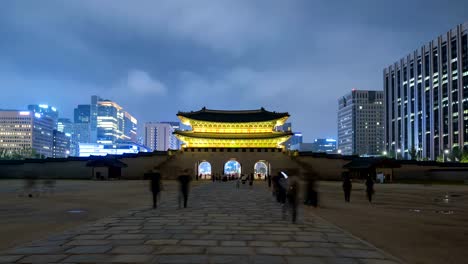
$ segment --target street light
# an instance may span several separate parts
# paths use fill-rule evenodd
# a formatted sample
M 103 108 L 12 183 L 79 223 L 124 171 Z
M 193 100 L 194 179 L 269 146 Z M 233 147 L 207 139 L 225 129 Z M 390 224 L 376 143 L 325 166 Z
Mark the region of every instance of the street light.
M 337 151 L 338 154 L 341 154 L 342 152 L 341 148 L 340 150 L 339 148 Z
M 445 149 L 443 153 L 443 161 L 445 164 L 446 160 L 446 155 L 449 154 L 449 150 L 447 149 Z
M 398 159 L 398 153 L 401 153 L 401 149 L 399 149 L 401 148 L 397 149 L 396 159 Z
M 383 151 L 382 155 L 383 154 L 385 156 L 387 156 L 387 151 Z

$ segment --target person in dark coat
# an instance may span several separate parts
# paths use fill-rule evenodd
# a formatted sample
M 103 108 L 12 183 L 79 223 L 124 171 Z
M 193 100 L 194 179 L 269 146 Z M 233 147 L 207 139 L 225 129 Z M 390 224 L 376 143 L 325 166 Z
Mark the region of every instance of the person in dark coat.
M 292 180 L 289 184 L 287 194 L 287 200 L 290 211 L 291 209 L 292 223 L 296 223 L 297 216 L 298 198 L 298 184 L 296 180 Z
M 276 198 L 277 202 L 280 202 L 279 193 L 279 180 L 282 176 L 283 177 L 281 173 L 277 173 L 279 174 L 272 177 L 272 193 Z
M 179 204 L 179 208 L 181 208 L 182 198 L 183 200 L 184 208 L 188 207 L 187 206 L 188 197 L 189 191 L 189 185 L 191 180 L 190 171 L 189 169 L 185 169 L 182 174 L 178 176 L 178 179 L 180 186 Z
M 254 179 L 254 175 L 252 172 L 249 177 L 249 185 L 252 187 Z
M 352 186 L 352 183 L 348 172 L 344 172 L 346 173 L 343 173 L 343 185 L 342 185 L 344 193 L 345 199 L 346 202 L 350 202 L 350 198 Z
M 370 203 L 371 201 L 372 203 L 372 197 L 374 193 L 374 183 L 373 179 L 369 176 L 368 175 L 366 182 L 365 181 L 367 197 Z
M 271 187 L 272 181 L 271 175 L 268 174 L 267 177 L 268 183 L 268 187 Z
M 153 209 L 156 209 L 157 207 L 157 200 L 159 196 L 161 189 L 161 182 L 160 184 L 161 179 L 161 175 L 159 169 L 154 169 L 152 173 L 150 174 L 151 176 L 151 189 L 153 200 Z
M 316 173 L 311 171 L 307 172 L 304 176 L 304 178 L 306 182 L 305 199 L 304 204 L 307 205 L 317 207 L 318 205 L 318 192 L 316 186 Z

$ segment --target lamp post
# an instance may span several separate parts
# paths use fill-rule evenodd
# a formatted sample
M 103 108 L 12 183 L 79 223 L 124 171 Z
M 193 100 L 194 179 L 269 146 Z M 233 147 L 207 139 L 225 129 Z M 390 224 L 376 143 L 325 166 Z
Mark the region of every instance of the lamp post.
M 339 148 L 337 151 L 338 154 L 341 154 L 342 152 L 341 148 L 340 150 Z
M 447 149 L 445 149 L 443 153 L 443 161 L 445 164 L 446 160 L 446 155 L 449 154 L 449 150 Z
M 387 156 L 387 151 L 383 151 L 382 155 L 383 153 L 383 156 Z
M 401 154 L 401 150 L 399 147 L 397 150 L 396 156 L 396 160 L 398 160 L 398 156 L 400 152 Z

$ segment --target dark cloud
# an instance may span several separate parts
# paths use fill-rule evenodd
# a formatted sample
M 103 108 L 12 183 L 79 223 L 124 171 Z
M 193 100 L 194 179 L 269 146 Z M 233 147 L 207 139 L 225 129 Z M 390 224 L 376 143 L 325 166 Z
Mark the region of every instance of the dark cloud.
M 291 112 L 294 129 L 303 132 L 307 140 L 317 137 L 336 136 L 336 120 L 337 98 L 353 88 L 366 89 L 382 89 L 382 69 L 440 34 L 467 20 L 468 2 L 464 1 L 363 1 L 251 1 L 245 0 L 203 1 L 99 1 L 84 0 L 80 1 L 12 1 L 0 3 L 0 86 L 3 96 L 1 108 L 20 108 L 30 103 L 47 103 L 56 105 L 63 114 L 70 117 L 76 104 L 87 103 L 92 94 L 115 100 L 126 108 L 141 121 L 174 120 L 177 110 L 194 110 L 200 107 L 238 109 L 266 107 L 273 110 Z

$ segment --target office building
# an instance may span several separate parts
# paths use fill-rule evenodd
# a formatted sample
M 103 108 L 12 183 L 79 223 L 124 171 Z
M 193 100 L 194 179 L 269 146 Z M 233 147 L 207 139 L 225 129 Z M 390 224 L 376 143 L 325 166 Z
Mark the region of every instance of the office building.
M 79 143 L 79 156 L 81 157 L 96 156 L 117 155 L 128 154 L 126 153 L 132 154 L 136 154 L 140 152 L 148 152 L 148 149 L 136 143 L 129 142 L 127 143 L 108 144 L 92 143 Z
M 165 151 L 169 149 L 180 149 L 181 144 L 178 138 L 172 134 L 176 129 L 178 130 L 180 126 L 180 122 L 146 122 L 145 125 L 145 130 L 144 145 L 151 151 Z
M 54 120 L 51 118 L 39 112 L 10 110 L 0 110 L 0 148 L 6 151 L 10 154 L 20 154 L 33 151 L 36 154 L 43 157 L 53 157 L 53 140 Z M 30 157 L 31 153 L 27 155 Z
M 52 157 L 55 158 L 65 158 L 69 156 L 70 154 L 71 135 L 70 134 L 66 134 L 62 132 L 55 130 L 53 132 L 53 153 Z
M 291 145 L 289 149 L 294 151 L 305 152 L 312 152 L 313 150 L 313 143 L 297 143 L 299 144 L 295 144 Z
M 91 121 L 91 105 L 78 105 L 77 108 L 74 109 L 74 123 L 90 123 Z
M 137 119 L 135 118 L 127 112 L 125 110 L 124 114 L 123 127 L 124 140 L 129 141 L 136 143 L 138 141 L 137 134 L 137 128 L 138 122 L 137 124 Z
M 338 100 L 338 150 L 345 155 L 381 155 L 383 151 L 384 139 L 384 118 L 383 91 L 372 91 L 351 89 L 353 90 Z
M 454 147 L 467 149 L 468 143 L 468 47 L 467 40 L 468 22 L 459 25 L 421 47 L 384 69 L 383 74 L 385 97 L 385 148 L 390 155 L 405 158 L 410 158 L 412 151 L 420 159 L 429 159 L 433 160 L 442 155 L 444 151 L 450 152 Z
M 41 104 L 37 105 L 35 104 L 31 104 L 33 105 L 28 105 L 28 111 L 30 111 L 34 113 L 40 113 L 41 115 L 42 116 L 50 118 L 53 120 L 54 128 L 55 129 L 57 129 L 58 116 L 59 114 L 56 108 L 52 106 L 50 106 L 46 104 Z
M 98 114 L 98 103 L 100 99 L 98 96 L 94 95 L 92 97 L 91 95 L 90 114 L 90 142 L 97 142 L 98 140 L 98 122 L 97 118 Z
M 329 138 L 322 138 L 320 139 L 315 139 L 313 143 L 312 144 L 312 152 L 321 152 L 330 154 L 338 152 L 337 151 L 337 140 Z

